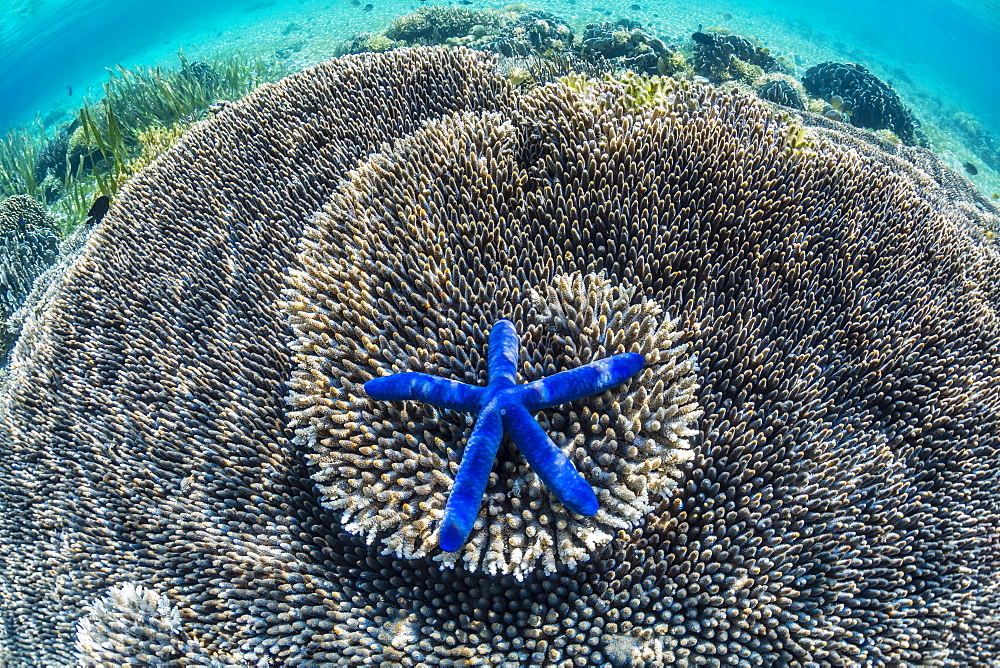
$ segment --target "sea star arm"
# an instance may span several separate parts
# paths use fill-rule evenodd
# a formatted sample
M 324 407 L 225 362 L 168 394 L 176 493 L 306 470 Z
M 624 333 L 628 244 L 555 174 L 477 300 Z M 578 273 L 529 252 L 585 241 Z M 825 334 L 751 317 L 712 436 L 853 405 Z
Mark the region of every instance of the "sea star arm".
M 532 412 L 603 392 L 624 382 L 643 367 L 646 359 L 639 353 L 619 354 L 521 386 L 515 385 L 520 346 L 516 329 L 511 321 L 501 318 L 490 331 L 488 358 L 489 386 L 480 387 L 421 373 L 403 372 L 365 382 L 364 390 L 372 398 L 378 400 L 416 400 L 442 408 L 477 413 L 477 419 L 466 445 L 439 527 L 439 545 L 443 551 L 458 551 L 468 538 L 478 515 L 497 451 L 505 429 L 531 468 L 551 492 L 573 513 L 587 517 L 595 515 L 599 509 L 597 497 L 588 483 L 532 416 Z
M 502 387 L 511 386 L 516 383 L 516 372 L 520 349 L 520 342 L 514 325 L 509 319 L 499 319 L 491 330 L 489 338 L 488 365 L 489 384 L 493 387 Z
M 492 401 L 480 412 L 466 445 L 458 471 L 445 507 L 439 530 L 439 543 L 442 550 L 452 552 L 460 549 L 468 537 L 478 514 L 496 454 L 503 435 L 503 427 L 497 402 Z
M 505 406 L 505 412 L 502 416 L 503 426 L 530 466 L 550 491 L 554 493 L 569 510 L 577 514 L 589 517 L 596 514 L 599 508 L 598 499 L 590 486 L 565 455 L 545 432 L 526 408 L 519 403 L 514 402 Z
M 621 353 L 526 384 L 519 389 L 525 407 L 530 413 L 600 393 L 623 383 L 641 370 L 645 362 L 644 356 L 638 353 Z
M 410 372 L 402 372 L 370 380 L 364 384 L 364 390 L 372 399 L 391 401 L 411 400 L 420 401 L 441 408 L 467 412 L 478 412 L 485 388 L 475 386 L 422 373 Z

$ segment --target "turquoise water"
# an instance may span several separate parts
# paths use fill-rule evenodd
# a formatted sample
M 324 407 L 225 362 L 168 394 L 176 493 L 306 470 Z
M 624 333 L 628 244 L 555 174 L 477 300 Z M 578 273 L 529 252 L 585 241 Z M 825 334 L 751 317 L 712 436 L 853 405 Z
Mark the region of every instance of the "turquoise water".
M 982 163 L 983 131 L 1000 138 L 1000 89 L 995 82 L 1000 59 L 1000 8 L 993 2 L 872 2 L 849 0 L 835 3 L 774 0 L 767 2 L 672 2 L 608 3 L 597 0 L 530 3 L 530 7 L 555 13 L 579 29 L 588 22 L 628 17 L 637 21 L 668 43 L 678 44 L 700 27 L 721 27 L 762 40 L 776 52 L 793 55 L 802 70 L 825 59 L 861 63 L 893 85 L 923 124 L 937 152 L 956 168 L 968 160 Z M 85 97 L 98 99 L 107 69 L 117 64 L 176 67 L 178 49 L 195 58 L 236 51 L 268 55 L 292 45 L 291 66 L 302 67 L 335 54 L 339 42 L 361 32 L 382 30 L 395 18 L 423 4 L 374 0 L 367 12 L 363 3 L 304 0 L 247 0 L 212 4 L 186 0 L 156 3 L 134 0 L 8 0 L 0 25 L 0 132 L 40 117 L 47 126 L 73 117 Z M 988 168 L 976 179 L 981 188 L 995 189 L 997 175 Z M 472 9 L 501 8 L 505 3 L 473 2 Z M 977 123 L 973 129 L 961 123 L 972 115 Z
M 383 28 L 392 17 L 414 10 L 419 3 L 376 1 L 371 11 L 342 2 L 246 0 L 242 2 L 203 3 L 192 0 L 150 3 L 138 0 L 9 0 L 0 25 L 0 130 L 33 119 L 36 113 L 68 106 L 103 81 L 105 68 L 113 65 L 168 64 L 179 47 L 186 45 L 194 53 L 237 47 L 253 49 L 275 45 L 290 20 L 300 23 L 305 35 L 285 35 L 287 42 L 304 39 L 326 42 L 362 31 Z M 777 48 L 820 58 L 832 57 L 865 63 L 913 98 L 906 101 L 917 106 L 926 95 L 928 104 L 956 105 L 975 115 L 995 131 L 1000 129 L 1000 89 L 995 83 L 1000 60 L 1000 10 L 986 3 L 841 1 L 836 3 L 771 0 L 767 2 L 640 2 L 640 11 L 631 11 L 629 4 L 581 0 L 575 3 L 545 2 L 529 4 L 580 21 L 604 19 L 604 12 L 634 18 L 668 36 L 696 30 L 698 24 L 723 24 L 737 31 L 749 30 Z M 507 3 L 475 3 L 471 8 L 502 7 Z

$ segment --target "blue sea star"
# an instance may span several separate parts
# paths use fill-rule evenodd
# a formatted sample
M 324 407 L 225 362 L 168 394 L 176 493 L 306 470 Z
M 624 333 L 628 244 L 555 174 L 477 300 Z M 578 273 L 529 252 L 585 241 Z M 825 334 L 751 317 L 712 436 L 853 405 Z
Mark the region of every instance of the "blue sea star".
M 597 497 L 589 485 L 530 413 L 603 392 L 623 383 L 643 368 L 646 359 L 640 353 L 622 353 L 522 385 L 515 382 L 520 344 L 514 323 L 501 318 L 490 331 L 488 354 L 488 386 L 480 387 L 423 373 L 404 372 L 374 379 L 365 383 L 364 390 L 372 399 L 389 401 L 416 400 L 441 408 L 475 413 L 477 418 L 467 443 L 439 528 L 439 543 L 442 550 L 452 552 L 461 548 L 472 530 L 504 430 L 508 432 L 527 462 L 550 491 L 573 513 L 587 517 L 595 515 L 599 508 Z

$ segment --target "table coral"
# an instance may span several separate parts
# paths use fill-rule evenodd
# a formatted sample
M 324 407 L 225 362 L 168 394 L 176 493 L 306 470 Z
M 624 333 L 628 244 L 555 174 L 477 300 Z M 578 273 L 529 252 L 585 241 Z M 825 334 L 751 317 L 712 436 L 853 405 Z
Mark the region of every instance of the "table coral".
M 617 531 L 634 527 L 676 484 L 677 465 L 691 456 L 687 440 L 700 413 L 694 398 L 694 359 L 678 340 L 681 334 L 655 303 L 635 297 L 635 289 L 615 287 L 599 275 L 561 275 L 523 295 L 530 308 L 523 312 L 527 357 L 520 372 L 530 383 L 612 354 L 633 351 L 651 360 L 619 401 L 608 392 L 537 416 L 601 500 L 601 510 L 592 518 L 582 517 L 556 502 L 520 452 L 504 444 L 486 489 L 486 502 L 461 553 L 437 554 L 435 533 L 456 477 L 471 425 L 466 414 L 412 403 L 404 408 L 368 400 L 362 388 L 374 378 L 403 369 L 421 369 L 472 384 L 488 378 L 487 358 L 455 342 L 485 340 L 488 324 L 476 318 L 441 312 L 456 287 L 462 296 L 458 303 L 473 299 L 472 285 L 452 285 L 425 274 L 424 292 L 410 300 L 401 289 L 383 292 L 393 308 L 366 290 L 336 281 L 337 249 L 381 239 L 360 229 L 348 239 L 326 239 L 326 224 L 334 222 L 321 215 L 315 235 L 326 240 L 305 258 L 305 271 L 295 277 L 295 299 L 287 304 L 300 338 L 294 344 L 300 369 L 293 375 L 292 414 L 297 440 L 311 449 L 324 505 L 342 511 L 345 528 L 386 545 L 384 551 L 407 559 L 432 555 L 447 568 L 461 560 L 466 569 L 523 578 L 538 566 L 549 572 L 590 559 Z M 319 291 L 336 294 L 340 303 L 375 304 L 375 308 L 330 312 L 310 297 Z M 419 316 L 424 332 L 435 332 L 413 344 L 406 335 L 415 328 L 404 324 Z M 502 313 L 503 303 L 475 305 L 477 311 Z M 372 288 L 382 284 L 378 267 L 369 267 Z M 399 251 L 377 245 L 369 250 L 380 256 Z M 354 255 L 350 274 L 366 265 Z M 373 351 L 372 340 L 386 341 Z M 378 180 L 365 188 L 379 189 Z
M 996 210 L 954 187 L 932 154 L 833 131 L 802 113 L 804 128 L 748 94 L 668 81 L 655 101 L 639 104 L 614 82 L 540 86 L 524 96 L 510 89 L 488 58 L 458 49 L 400 51 L 333 61 L 263 88 L 201 123 L 127 185 L 48 305 L 32 316 L 33 344 L 16 348 L 15 373 L 0 411 L 0 652 L 12 665 L 130 665 L 161 649 L 142 629 L 76 657 L 74 630 L 111 628 L 98 610 L 129 619 L 128 582 L 166 623 L 180 622 L 169 648 L 183 653 L 176 661 L 286 665 L 743 666 L 992 665 L 1000 655 L 1000 505 L 1000 285 L 1000 257 L 982 233 L 997 222 Z M 425 444 L 460 443 L 472 419 L 412 402 L 374 410 L 358 385 L 366 374 L 446 368 L 461 382 L 484 384 L 486 331 L 505 315 L 520 325 L 529 357 L 519 372 L 530 381 L 640 343 L 661 352 L 629 383 L 644 384 L 615 404 L 606 394 L 539 413 L 540 424 L 586 478 L 586 457 L 634 468 L 634 481 L 609 481 L 620 499 L 645 492 L 650 506 L 582 560 L 516 575 L 457 564 L 443 571 L 431 555 L 407 559 L 344 530 L 340 510 L 327 507 L 337 475 L 323 460 L 377 421 L 383 443 L 416 453 L 391 465 L 412 466 Z M 503 468 L 484 503 L 505 554 L 536 522 L 508 512 L 543 489 Z M 689 457 L 648 472 L 632 455 L 633 438 L 666 451 L 672 434 Z M 621 423 L 637 413 L 639 430 L 627 440 Z M 657 500 L 651 480 L 668 481 Z
M 623 353 L 522 385 L 516 383 L 516 374 L 519 358 L 519 345 L 515 326 L 509 320 L 501 319 L 491 329 L 489 349 L 489 382 L 485 388 L 415 372 L 398 373 L 368 381 L 363 388 L 370 397 L 380 400 L 418 400 L 436 407 L 476 413 L 476 423 L 469 437 L 439 529 L 439 543 L 444 551 L 458 551 L 472 530 L 504 430 L 509 433 L 513 442 L 535 473 L 571 513 L 586 517 L 594 516 L 600 507 L 596 495 L 565 455 L 530 415 L 534 412 L 594 395 L 618 386 L 640 371 L 645 359 L 640 353 Z

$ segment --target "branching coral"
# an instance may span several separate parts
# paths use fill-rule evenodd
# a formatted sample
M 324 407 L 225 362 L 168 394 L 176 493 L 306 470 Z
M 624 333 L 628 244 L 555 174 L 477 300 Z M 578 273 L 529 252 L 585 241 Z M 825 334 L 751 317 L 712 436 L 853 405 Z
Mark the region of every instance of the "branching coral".
M 59 243 L 54 223 L 40 204 L 28 195 L 15 195 L 0 201 L 0 368 L 6 364 L 8 354 L 17 337 L 17 327 L 8 323 L 9 318 L 24 302 L 29 293 L 36 278 L 41 274 L 55 261 Z
M 990 665 L 999 657 L 1000 397 L 1000 259 L 982 235 L 997 212 L 952 190 L 925 151 L 867 142 L 822 126 L 809 128 L 809 150 L 793 147 L 800 128 L 749 95 L 667 82 L 649 104 L 637 104 L 613 81 L 576 88 L 556 83 L 515 94 L 484 57 L 461 50 L 417 50 L 333 61 L 260 90 L 194 128 L 126 188 L 35 324 L 0 421 L 1 626 L 11 663 L 70 664 L 75 621 L 112 586 L 134 581 L 164 598 L 207 655 L 302 666 L 328 664 L 572 666 L 710 664 L 809 666 L 918 664 Z M 676 488 L 668 465 L 663 500 L 583 560 L 516 576 L 388 553 L 345 531 L 326 494 L 335 473 L 319 461 L 364 426 L 383 431 L 381 445 L 433 443 L 454 462 L 463 437 L 471 427 L 462 416 L 404 407 L 385 420 L 333 394 L 382 363 L 419 371 L 435 365 L 465 382 L 483 384 L 485 331 L 502 314 L 521 325 L 527 350 L 551 350 L 522 369 L 525 380 L 594 358 L 588 319 L 565 308 L 567 331 L 550 328 L 562 284 L 585 287 L 565 304 L 603 304 L 607 288 L 657 326 L 624 329 L 623 340 L 644 340 L 668 321 L 678 365 L 696 355 L 688 413 L 703 410 Z M 613 405 L 584 406 L 544 426 L 557 442 L 619 436 Z M 312 373 L 314 404 L 287 407 L 288 380 L 302 397 Z M 140 651 L 109 648 L 101 660 L 126 665 Z M 286 268 L 296 282 L 279 307 Z M 308 428 L 332 434 L 310 445 Z M 641 408 L 621 405 L 626 420 Z
M 598 276 L 556 276 L 551 283 L 516 292 L 496 305 L 476 298 L 476 283 L 423 268 L 394 275 L 363 257 L 395 257 L 394 266 L 404 268 L 409 240 L 399 249 L 379 243 L 387 229 L 368 230 L 369 220 L 343 221 L 339 213 L 323 227 L 347 224 L 345 232 L 315 230 L 319 244 L 305 259 L 306 270 L 297 277 L 295 299 L 288 304 L 297 331 L 300 371 L 293 376 L 293 425 L 300 428 L 298 439 L 315 451 L 324 503 L 343 512 L 347 529 L 373 538 L 386 530 L 386 551 L 408 559 L 435 553 L 434 534 L 465 447 L 469 421 L 465 414 L 409 404 L 405 410 L 365 399 L 360 384 L 387 371 L 419 370 L 480 384 L 487 370 L 485 357 L 454 342 L 485 342 L 488 318 L 509 308 L 524 322 L 527 357 L 520 372 L 527 382 L 626 350 L 644 354 L 651 366 L 625 386 L 626 396 L 619 401 L 611 393 L 552 409 L 538 419 L 601 498 L 601 510 L 593 520 L 574 516 L 552 498 L 518 452 L 508 444 L 502 452 L 471 540 L 460 555 L 468 569 L 525 576 L 540 559 L 547 572 L 588 559 L 620 529 L 630 529 L 674 486 L 675 464 L 690 457 L 686 439 L 698 414 L 694 399 L 693 360 L 677 342 L 680 335 L 657 303 L 634 299 L 636 287 L 616 288 Z M 371 310 L 328 309 L 308 297 L 314 294 L 334 295 L 341 304 L 386 304 Z M 385 187 L 377 171 L 357 175 L 366 198 Z M 360 287 L 342 278 L 366 270 L 368 278 Z M 364 210 L 365 205 L 338 203 L 337 212 Z M 450 312 L 464 304 L 474 305 L 473 316 Z M 453 567 L 459 555 L 441 555 L 434 557 Z M 451 127 L 433 127 L 435 138 L 449 135 Z M 433 336 L 411 338 L 410 331 L 435 332 Z M 359 249 L 348 256 L 340 255 L 343 248 Z M 381 341 L 377 355 L 370 342 Z
M 31 344 L 17 348 L 12 365 L 17 369 L 0 412 L 0 499 L 5 517 L 0 526 L 0 627 L 11 630 L 11 663 L 74 664 L 72 635 L 85 606 L 113 585 L 134 582 L 168 595 L 212 655 L 230 653 L 238 633 L 218 615 L 227 605 L 213 594 L 201 604 L 181 592 L 187 573 L 199 572 L 219 595 L 233 587 L 300 587 L 289 579 L 310 526 L 337 542 L 336 522 L 305 489 L 314 489 L 301 452 L 289 447 L 283 404 L 290 368 L 287 318 L 275 305 L 305 220 L 314 215 L 349 168 L 393 137 L 415 131 L 425 119 L 464 109 L 492 109 L 504 103 L 509 90 L 488 61 L 467 52 L 433 51 L 346 58 L 265 87 L 194 128 L 150 167 L 132 180 L 48 302 L 25 325 Z M 286 602 L 267 603 L 263 594 L 242 599 L 248 621 L 238 632 L 256 635 L 287 612 Z M 254 506 L 250 484 L 285 509 Z M 254 521 L 252 533 L 238 539 L 237 524 Z M 308 549 L 323 564 L 323 545 L 310 540 Z M 338 576 L 320 588 L 332 594 Z M 383 89 L 376 98 L 368 94 L 378 81 Z M 230 556 L 212 566 L 214 553 Z M 125 660 L 110 652 L 106 661 Z
M 920 140 L 918 123 L 910 111 L 905 107 L 894 89 L 871 73 L 862 64 L 825 62 L 808 69 L 802 80 L 805 90 L 828 101 L 836 97 L 852 106 L 852 112 L 849 121 L 854 125 L 871 129 L 889 129 L 905 143 L 912 145 Z

